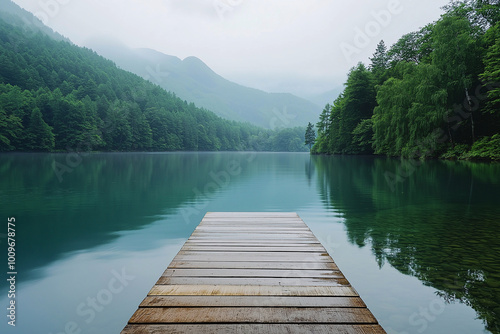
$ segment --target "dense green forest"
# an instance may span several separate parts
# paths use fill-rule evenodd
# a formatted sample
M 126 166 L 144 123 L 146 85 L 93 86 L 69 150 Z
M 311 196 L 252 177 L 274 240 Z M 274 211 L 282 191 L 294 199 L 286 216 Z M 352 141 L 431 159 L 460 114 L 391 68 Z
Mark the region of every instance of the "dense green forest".
M 112 62 L 85 48 L 80 48 L 61 38 L 56 39 L 39 30 L 35 32 L 21 24 L 15 25 L 16 18 L 11 16 L 8 23 L 3 18 L 5 14 L 0 17 L 0 151 L 164 151 L 187 150 L 210 151 L 231 150 L 284 151 L 307 151 L 303 141 L 304 128 L 282 129 L 275 131 L 267 130 L 245 123 L 224 120 L 211 112 L 180 99 L 175 95 L 129 72 L 120 69 Z
M 408 33 L 388 49 L 383 40 L 379 43 L 368 67 L 361 63 L 350 70 L 344 91 L 332 104 L 326 105 L 317 124 L 318 138 L 312 150 L 319 154 L 378 154 L 418 159 L 434 157 L 468 159 L 500 160 L 500 2 L 496 0 L 452 1 L 439 20 L 424 27 L 419 31 Z

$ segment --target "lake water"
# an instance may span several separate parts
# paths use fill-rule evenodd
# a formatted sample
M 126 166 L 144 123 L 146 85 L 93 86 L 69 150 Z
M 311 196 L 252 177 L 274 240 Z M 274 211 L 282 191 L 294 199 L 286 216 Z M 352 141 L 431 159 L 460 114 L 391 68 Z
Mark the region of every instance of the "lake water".
M 500 164 L 432 161 L 407 169 L 399 160 L 367 157 L 311 157 L 307 154 L 251 153 L 118 153 L 114 154 L 92 154 L 81 157 L 65 154 L 0 154 L 0 234 L 2 279 L 0 283 L 1 333 L 119 333 L 144 297 L 201 220 L 207 211 L 290 211 L 298 213 L 321 241 L 388 333 L 500 333 Z M 16 328 L 7 325 L 8 290 L 7 275 L 7 217 L 16 218 Z

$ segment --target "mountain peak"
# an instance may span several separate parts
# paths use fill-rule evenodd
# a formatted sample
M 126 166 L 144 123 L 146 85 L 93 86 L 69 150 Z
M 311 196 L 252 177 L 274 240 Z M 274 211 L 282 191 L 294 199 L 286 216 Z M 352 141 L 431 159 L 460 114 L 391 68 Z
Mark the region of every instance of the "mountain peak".
M 111 46 L 101 45 L 98 52 L 114 61 L 120 67 L 152 81 L 168 91 L 174 92 L 180 98 L 212 111 L 222 117 L 233 120 L 249 122 L 266 128 L 304 126 L 309 122 L 318 118 L 321 108 L 309 101 L 290 94 L 274 94 L 239 85 L 226 79 L 219 75 L 200 59 L 194 56 L 190 56 L 182 59 L 148 48 L 134 49 L 125 48 L 117 49 Z

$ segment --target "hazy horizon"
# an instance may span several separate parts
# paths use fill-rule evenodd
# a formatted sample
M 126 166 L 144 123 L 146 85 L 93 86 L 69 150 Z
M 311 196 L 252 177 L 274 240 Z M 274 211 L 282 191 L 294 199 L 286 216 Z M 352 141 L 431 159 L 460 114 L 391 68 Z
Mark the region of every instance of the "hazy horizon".
M 267 1 L 223 0 L 152 0 L 147 3 L 135 0 L 80 1 L 76 0 L 12 0 L 18 5 L 31 12 L 54 30 L 67 37 L 77 45 L 89 47 L 97 39 L 112 40 L 132 48 L 149 48 L 183 59 L 190 56 L 199 58 L 218 74 L 239 84 L 269 92 L 287 92 L 306 98 L 333 90 L 340 90 L 349 69 L 361 61 L 367 64 L 379 41 L 383 39 L 389 47 L 403 35 L 416 30 L 438 19 L 442 13 L 441 6 L 448 4 L 449 0 L 432 1 L 426 0 L 415 3 L 408 0 L 392 0 L 375 3 L 365 0 L 355 3 L 341 3 L 325 0 Z

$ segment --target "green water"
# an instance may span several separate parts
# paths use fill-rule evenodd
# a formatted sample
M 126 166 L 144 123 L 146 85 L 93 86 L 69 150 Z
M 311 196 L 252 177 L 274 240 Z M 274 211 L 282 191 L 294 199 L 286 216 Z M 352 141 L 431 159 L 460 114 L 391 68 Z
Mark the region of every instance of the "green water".
M 388 333 L 500 333 L 500 165 L 471 163 L 432 161 L 410 168 L 397 160 L 359 157 L 311 157 L 307 154 L 249 153 L 172 153 L 168 154 L 120 153 L 114 154 L 93 154 L 80 157 L 63 154 L 0 154 L 0 215 L 4 221 L 0 226 L 0 248 L 4 250 L 0 287 L 0 303 L 5 311 L 0 326 L 0 333 L 118 333 L 144 297 L 207 211 L 297 211 L 322 242 Z M 6 235 L 8 217 L 16 217 L 16 328 L 6 325 L 8 300 Z

